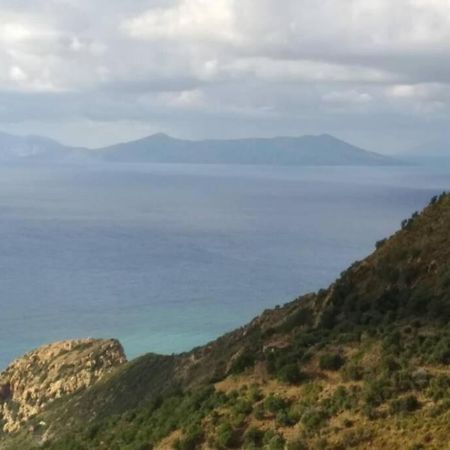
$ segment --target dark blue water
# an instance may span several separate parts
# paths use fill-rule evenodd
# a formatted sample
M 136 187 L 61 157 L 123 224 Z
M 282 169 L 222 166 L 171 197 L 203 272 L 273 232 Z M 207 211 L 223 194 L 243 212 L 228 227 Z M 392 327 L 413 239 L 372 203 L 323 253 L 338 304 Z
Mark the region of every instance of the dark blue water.
M 2 167 L 0 171 L 0 368 L 27 350 L 50 341 L 76 337 L 117 337 L 123 342 L 129 358 L 148 351 L 170 353 L 189 349 L 246 322 L 264 309 L 287 301 L 300 294 L 326 286 L 348 265 L 372 251 L 374 242 L 396 230 L 401 220 L 423 206 L 433 194 L 450 187 L 450 171 L 414 167 L 378 168 L 309 168 L 155 165 L 96 165 L 88 167 Z

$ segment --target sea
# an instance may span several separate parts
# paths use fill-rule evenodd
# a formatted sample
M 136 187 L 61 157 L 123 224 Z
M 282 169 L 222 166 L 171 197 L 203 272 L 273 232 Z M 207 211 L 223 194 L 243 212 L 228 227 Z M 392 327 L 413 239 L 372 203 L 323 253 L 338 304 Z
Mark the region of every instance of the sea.
M 147 352 L 170 354 L 189 350 L 246 323 L 264 310 L 289 301 L 303 294 L 328 286 L 347 266 L 372 252 L 376 241 L 390 235 L 398 229 L 401 221 L 426 205 L 434 194 L 450 189 L 450 167 L 399 166 L 393 167 L 297 167 L 98 163 L 82 165 L 1 165 L 0 170 L 0 370 L 16 357 L 42 344 L 70 338 L 90 337 L 119 339 L 130 359 Z

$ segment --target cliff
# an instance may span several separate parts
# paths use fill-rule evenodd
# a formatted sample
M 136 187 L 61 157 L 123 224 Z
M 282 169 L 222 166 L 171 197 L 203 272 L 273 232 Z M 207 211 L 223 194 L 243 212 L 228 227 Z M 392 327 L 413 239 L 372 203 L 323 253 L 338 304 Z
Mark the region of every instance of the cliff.
M 108 340 L 80 339 L 59 342 L 43 346 L 26 354 L 13 362 L 9 366 L 0 376 L 0 423 L 4 431 L 9 433 L 18 431 L 21 426 L 57 399 L 87 389 L 115 368 L 127 361 L 122 348 L 117 340 Z

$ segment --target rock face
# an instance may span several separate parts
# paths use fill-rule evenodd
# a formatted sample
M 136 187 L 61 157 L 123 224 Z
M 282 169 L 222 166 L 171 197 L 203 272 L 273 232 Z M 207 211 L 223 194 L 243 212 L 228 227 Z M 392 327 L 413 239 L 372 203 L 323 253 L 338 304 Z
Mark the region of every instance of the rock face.
M 17 431 L 29 419 L 36 415 L 48 404 L 61 397 L 87 388 L 92 385 L 115 368 L 126 362 L 126 358 L 121 344 L 116 340 L 79 339 L 63 341 L 44 346 L 30 352 L 13 362 L 9 366 L 0 376 L 0 429 L 8 433 Z

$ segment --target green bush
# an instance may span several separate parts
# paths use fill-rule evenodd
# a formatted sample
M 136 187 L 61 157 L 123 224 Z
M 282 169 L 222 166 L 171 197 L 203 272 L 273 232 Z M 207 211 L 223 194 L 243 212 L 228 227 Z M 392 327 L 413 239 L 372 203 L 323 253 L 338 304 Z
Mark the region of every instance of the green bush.
M 258 420 L 263 420 L 265 417 L 265 412 L 264 405 L 262 404 L 257 404 L 254 409 L 254 417 Z
M 301 421 L 306 431 L 316 431 L 325 425 L 329 417 L 327 413 L 321 408 L 310 408 L 305 411 L 301 419 Z
M 383 239 L 378 241 L 377 241 L 375 245 L 376 249 L 379 249 L 386 243 L 387 239 Z
M 362 410 L 363 415 L 369 419 L 370 420 L 374 420 L 378 418 L 378 412 L 374 406 L 374 405 L 367 403 L 363 405 Z
M 295 384 L 299 383 L 302 379 L 302 375 L 296 363 L 292 363 L 284 366 L 277 371 L 277 378 L 281 381 L 290 384 Z
M 254 403 L 249 400 L 243 399 L 239 399 L 236 403 L 233 408 L 234 412 L 238 414 L 248 415 L 252 412 L 253 408 L 253 404 Z
M 430 356 L 430 360 L 435 363 L 442 364 L 450 364 L 450 338 L 446 336 L 441 338 L 439 342 L 435 347 L 434 350 Z
M 334 353 L 336 354 L 325 354 L 320 357 L 319 365 L 321 370 L 330 370 L 335 371 L 340 369 L 344 363 L 345 362 L 343 358 L 340 354 Z
M 254 366 L 255 362 L 255 358 L 254 355 L 249 352 L 246 351 L 237 357 L 233 362 L 229 373 L 238 374 L 243 372 L 247 369 Z
M 259 386 L 257 385 L 251 385 L 248 393 L 249 399 L 252 403 L 257 402 L 263 399 L 264 396 Z
M 216 442 L 217 446 L 221 449 L 232 448 L 237 445 L 237 433 L 229 423 L 223 423 L 218 427 L 216 435 Z
M 391 414 L 403 414 L 412 412 L 420 408 L 420 403 L 414 395 L 409 395 L 392 401 L 390 405 L 390 410 Z
M 366 382 L 364 387 L 363 398 L 367 405 L 374 407 L 379 406 L 387 400 L 393 397 L 393 395 L 397 393 L 397 389 L 391 375 L 388 375 L 383 377 Z
M 250 427 L 246 432 L 244 436 L 244 442 L 245 446 L 249 447 L 253 446 L 257 448 L 261 448 L 265 432 L 255 427 Z
M 178 450 L 196 450 L 204 440 L 204 436 L 203 432 L 199 426 L 196 426 L 186 431 L 183 437 L 178 440 L 175 444 L 175 448 Z
M 283 437 L 279 434 L 273 431 L 270 430 L 265 433 L 263 441 L 264 447 L 264 449 L 269 450 L 284 450 L 285 446 L 285 441 Z
M 350 381 L 361 381 L 364 375 L 364 371 L 363 369 L 360 365 L 353 363 L 346 365 L 343 370 L 343 375 L 345 380 Z
M 297 421 L 294 416 L 294 415 L 289 414 L 286 410 L 282 410 L 277 413 L 276 418 L 276 423 L 281 426 L 285 427 L 289 427 L 294 425 L 298 422 Z
M 309 448 L 303 439 L 302 439 L 299 438 L 289 442 L 287 445 L 287 450 L 309 450 Z
M 278 396 L 271 394 L 265 399 L 264 404 L 265 409 L 269 412 L 273 414 L 276 414 L 286 408 L 287 404 L 285 400 Z
M 343 386 L 339 386 L 335 391 L 332 396 L 322 402 L 323 407 L 327 406 L 327 410 L 330 414 L 334 415 L 341 411 L 348 410 L 356 407 L 358 402 L 359 392 L 358 388 L 352 389 L 348 389 Z
M 394 372 L 398 371 L 401 367 L 401 366 L 397 359 L 391 355 L 388 354 L 382 361 L 381 364 L 382 369 L 388 373 L 388 374 L 392 374 Z
M 431 380 L 429 386 L 428 391 L 428 395 L 435 401 L 443 399 L 450 399 L 450 378 L 446 375 L 438 375 Z

